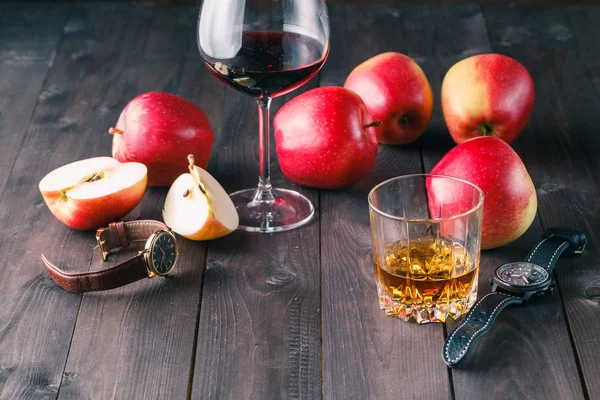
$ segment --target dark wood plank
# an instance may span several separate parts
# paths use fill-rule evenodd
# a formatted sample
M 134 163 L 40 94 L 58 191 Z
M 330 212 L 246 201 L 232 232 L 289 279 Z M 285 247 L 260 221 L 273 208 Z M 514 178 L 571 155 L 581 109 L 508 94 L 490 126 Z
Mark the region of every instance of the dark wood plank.
M 145 48 L 144 57 L 148 59 L 151 58 L 177 58 L 182 57 L 200 59 L 197 43 L 197 25 L 200 7 L 187 7 L 185 8 L 166 8 L 154 13 L 151 29 Z
M 14 65 L 29 65 L 36 62 L 51 63 L 56 51 L 57 44 L 64 27 L 71 5 L 62 3 L 49 6 L 48 2 L 33 1 L 29 2 L 8 1 L 0 3 L 0 63 Z
M 205 272 L 192 393 L 192 398 L 241 398 L 274 399 L 318 398 L 320 394 L 320 323 L 319 205 L 317 191 L 296 186 L 283 177 L 278 166 L 274 143 L 272 139 L 272 180 L 275 187 L 294 188 L 310 198 L 316 209 L 316 216 L 309 225 L 289 232 L 267 235 L 237 231 L 231 235 L 208 244 L 208 266 Z M 217 105 L 222 108 L 221 126 L 217 126 L 215 149 L 209 170 L 224 186 L 228 192 L 256 186 L 258 177 L 257 105 L 253 99 L 228 89 L 221 90 L 227 90 L 224 102 Z M 283 98 L 274 100 L 272 117 L 284 102 L 316 85 L 316 77 L 310 83 Z M 193 69 L 183 80 L 193 82 L 199 71 Z
M 53 317 L 59 309 L 74 317 L 78 304 L 78 298 L 57 296 L 54 289 L 44 277 L 39 260 L 39 244 L 52 241 L 51 237 L 31 237 L 35 231 L 52 235 L 60 229 L 45 229 L 44 224 L 52 218 L 42 213 L 43 203 L 37 189 L 40 171 L 47 163 L 43 146 L 23 147 L 27 149 L 19 153 L 20 143 L 36 135 L 40 126 L 40 115 L 51 114 L 37 111 L 30 126 L 29 121 L 38 99 L 42 103 L 45 96 L 39 93 L 60 39 L 70 6 L 51 7 L 45 12 L 16 3 L 0 4 L 0 56 L 1 114 L 0 121 L 2 158 L 0 170 L 1 205 L 3 210 L 0 220 L 6 228 L 0 234 L 3 271 L 0 275 L 0 299 L 3 305 L 0 316 L 0 398 L 54 398 L 59 386 L 73 323 L 73 317 L 65 321 Z
M 560 296 L 556 294 L 552 297 L 525 307 L 511 309 L 501 315 L 491 333 L 480 341 L 467 361 L 459 368 L 452 370 L 455 398 L 469 398 L 474 393 L 488 393 L 493 397 L 520 398 L 524 397 L 541 398 L 579 398 L 583 396 L 564 318 Z M 478 7 L 468 6 L 440 11 L 441 18 L 432 17 L 432 24 L 437 27 L 432 57 L 437 63 L 424 62 L 424 68 L 434 89 L 435 97 L 439 99 L 442 80 L 447 70 L 457 61 L 471 55 L 491 51 L 484 19 Z M 530 230 L 518 241 L 499 249 L 482 252 L 478 292 L 480 297 L 492 289 L 487 282 L 496 267 L 502 263 L 523 259 L 531 247 L 540 237 L 542 229 L 537 219 Z M 424 169 L 429 172 L 439 160 L 454 144 L 444 124 L 439 101 L 435 108 L 433 121 L 422 142 Z M 447 324 L 449 332 L 459 321 L 450 320 Z M 527 358 L 527 369 L 522 368 Z M 449 24 L 443 21 L 456 21 Z M 543 355 L 534 357 L 538 353 Z
M 190 369 L 192 364 L 197 316 L 205 254 L 205 244 L 178 237 L 180 256 L 176 270 L 167 279 L 157 278 L 105 293 L 85 294 L 81 307 L 66 367 L 59 398 L 150 398 L 183 398 L 187 395 Z M 134 67 L 135 84 L 130 91 L 121 94 L 119 104 L 123 106 L 136 94 L 148 91 L 174 89 L 178 86 L 185 66 L 179 58 L 171 59 L 149 60 L 144 58 L 138 62 L 128 60 Z M 146 193 L 140 212 L 140 218 L 162 220 L 161 212 L 167 190 L 152 188 Z M 204 93 L 193 100 L 203 109 L 218 97 L 219 91 L 211 92 L 212 76 L 198 76 L 191 86 L 204 86 Z M 132 257 L 132 252 L 125 251 L 110 261 L 111 265 Z M 97 252 L 92 263 L 92 269 L 106 268 Z M 150 18 L 143 21 L 150 27 Z M 146 67 L 151 62 L 152 68 Z M 90 347 L 95 350 L 90 354 Z
M 37 7 L 33 4 L 25 5 L 21 3 L 1 3 L 0 8 L 0 147 L 2 154 L 0 161 L 0 194 L 4 187 L 18 153 L 39 96 L 46 97 L 49 93 L 40 93 L 48 71 L 54 59 L 55 51 L 61 36 L 71 5 L 65 4 L 50 8 L 44 12 L 42 8 Z
M 93 254 L 94 232 L 75 232 L 56 221 L 45 207 L 37 188 L 37 182 L 47 171 L 72 160 L 98 155 L 110 155 L 111 138 L 106 132 L 107 127 L 114 123 L 122 108 L 137 90 L 153 88 L 142 85 L 136 87 L 136 68 L 142 69 L 141 50 L 148 35 L 151 11 L 145 8 L 114 4 L 75 6 L 43 91 L 55 88 L 55 95 L 41 97 L 23 144 L 23 150 L 18 157 L 1 199 L 6 211 L 1 221 L 11 228 L 2 234 L 0 245 L 9 257 L 2 278 L 2 300 L 7 307 L 3 317 L 1 353 L 3 397 L 34 398 L 56 397 L 61 378 L 64 386 L 60 393 L 63 397 L 95 397 L 97 389 L 108 389 L 108 394 L 130 398 L 162 395 L 167 398 L 177 390 L 162 383 L 177 383 L 182 398 L 186 392 L 194 335 L 202 259 L 202 246 L 183 255 L 185 268 L 164 286 L 158 280 L 149 284 L 154 290 L 126 297 L 134 288 L 106 295 L 98 294 L 84 300 L 79 328 L 76 327 L 70 369 L 63 375 L 81 296 L 63 291 L 46 277 L 39 259 L 42 251 L 52 260 L 70 270 L 88 269 Z M 146 195 L 141 215 L 158 216 L 164 192 Z M 159 76 L 150 68 L 145 85 L 153 85 Z M 165 291 L 169 286 L 176 294 L 165 300 Z M 165 332 L 182 335 L 165 339 Z M 155 344 L 150 353 L 145 346 L 149 344 Z M 122 354 L 114 359 L 115 351 Z M 127 24 L 135 19 L 138 24 Z
M 103 293 L 86 294 L 82 302 L 59 394 L 59 399 L 102 398 L 123 398 L 132 399 L 161 398 L 166 399 L 185 398 L 187 394 L 197 318 L 197 311 L 204 260 L 204 244 L 179 238 L 180 257 L 175 271 L 166 278 L 155 278 L 138 282 L 122 288 Z M 141 218 L 161 219 L 161 210 L 167 189 L 150 188 L 146 194 L 141 209 Z M 113 254 L 109 263 L 103 263 L 99 254 L 94 254 L 92 269 L 97 270 L 133 257 L 143 246 Z
M 600 397 L 600 382 L 596 378 L 600 372 L 596 357 L 600 352 L 600 345 L 594 333 L 600 330 L 598 316 L 600 311 L 597 294 L 599 289 L 597 267 L 600 263 L 599 244 L 600 225 L 598 172 L 600 172 L 597 157 L 600 141 L 596 133 L 600 118 L 597 111 L 600 106 L 600 91 L 598 87 L 598 68 L 600 64 L 597 39 L 600 32 L 595 22 L 600 16 L 598 7 L 574 8 L 554 8 L 516 7 L 501 13 L 494 7 L 485 7 L 484 11 L 494 49 L 519 59 L 532 73 L 536 86 L 536 105 L 526 133 L 520 136 L 519 140 L 528 168 L 537 188 L 541 221 L 544 228 L 563 226 L 582 230 L 587 234 L 589 242 L 588 250 L 582 257 L 571 257 L 560 262 L 556 270 L 572 339 L 583 377 L 582 382 L 590 399 Z M 510 30 L 510 26 L 518 26 L 518 30 Z
M 345 191 L 322 191 L 321 196 L 322 218 L 321 234 L 322 248 L 323 362 L 323 397 L 328 399 L 403 398 L 447 398 L 450 391 L 448 375 L 440 356 L 443 339 L 443 326 L 439 324 L 420 326 L 387 316 L 379 309 L 373 271 L 367 197 L 369 190 L 376 184 L 390 177 L 422 171 L 419 143 L 406 146 L 380 146 L 375 165 L 367 177 Z M 426 7 L 413 8 L 409 7 L 392 8 L 376 6 L 334 6 L 329 8 L 332 28 L 331 53 L 322 73 L 321 85 L 342 85 L 347 75 L 356 65 L 370 57 L 385 51 L 397 51 L 409 54 L 422 63 L 432 44 L 432 25 L 429 18 L 434 9 Z
M 472 0 L 428 0 L 424 1 L 412 0 L 373 0 L 368 3 L 383 5 L 397 5 L 410 4 L 414 5 L 433 4 L 445 4 L 449 5 L 458 4 L 471 4 Z M 153 7 L 185 7 L 198 6 L 203 2 L 200 0 L 131 0 L 132 3 L 138 3 L 147 5 Z M 597 4 L 597 0 L 578 0 L 575 2 L 568 2 L 564 0 L 519 0 L 514 2 L 517 4 L 537 4 L 541 5 L 558 4 Z M 331 5 L 338 4 L 366 4 L 365 0 L 328 0 L 327 3 Z M 497 0 L 481 0 L 477 3 L 502 3 Z
M 104 397 L 129 398 L 182 398 L 187 395 L 192 362 L 201 282 L 205 257 L 205 244 L 179 238 L 180 256 L 176 270 L 169 278 L 141 282 L 107 293 L 85 295 L 80 309 L 59 398 Z M 203 68 L 198 62 L 188 63 L 168 48 L 152 48 L 149 37 L 156 27 L 156 21 L 161 21 L 160 29 L 177 33 L 170 40 L 183 41 L 191 32 L 178 29 L 180 20 L 191 10 L 179 10 L 173 12 L 136 9 L 127 11 L 130 17 L 145 25 L 146 41 L 137 49 L 145 55 L 141 60 L 129 59 L 115 67 L 115 79 L 121 83 L 119 92 L 111 96 L 112 124 L 128 100 L 140 93 L 153 90 L 171 91 L 194 100 L 207 114 L 213 125 L 220 120 L 220 110 L 214 106 L 222 102 L 224 88 L 208 74 L 189 74 Z M 142 204 L 140 218 L 162 219 L 161 215 L 166 189 L 149 189 Z M 109 263 L 113 264 L 131 257 L 131 252 L 125 251 Z M 105 267 L 96 253 L 92 263 L 92 270 Z M 91 347 L 95 349 L 92 355 L 88 353 Z M 181 81 L 184 75 L 191 80 Z

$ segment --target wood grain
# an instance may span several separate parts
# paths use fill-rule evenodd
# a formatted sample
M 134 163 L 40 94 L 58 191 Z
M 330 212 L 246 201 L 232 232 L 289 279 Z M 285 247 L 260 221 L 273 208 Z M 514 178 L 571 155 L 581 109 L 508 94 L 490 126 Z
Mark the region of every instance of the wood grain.
M 208 244 L 208 265 L 204 280 L 192 395 L 194 399 L 216 398 L 281 399 L 318 398 L 320 394 L 320 330 L 319 207 L 317 191 L 292 184 L 282 176 L 277 162 L 274 143 L 272 139 L 272 181 L 276 187 L 297 189 L 311 200 L 316 208 L 316 216 L 309 225 L 293 231 L 269 235 L 243 232 L 239 231 Z M 252 98 L 239 94 L 219 83 L 226 92 L 225 101 L 217 104 L 222 108 L 221 124 L 217 127 L 216 152 L 209 169 L 229 192 L 256 186 L 258 177 L 257 105 Z M 295 92 L 274 101 L 272 117 L 284 102 L 317 84 L 315 79 Z M 185 79 L 194 82 L 199 70 L 190 70 Z
M 49 158 L 39 156 L 44 150 L 40 119 L 52 115 L 39 109 L 32 115 L 38 102 L 43 103 L 43 96 L 38 97 L 48 70 L 70 9 L 70 5 L 62 5 L 46 12 L 15 3 L 3 3 L 0 7 L 0 73 L 0 147 L 2 154 L 0 165 L 1 210 L 0 221 L 5 228 L 0 233 L 0 244 L 2 272 L 0 276 L 0 300 L 3 306 L 0 312 L 0 398 L 55 398 L 60 382 L 75 316 L 79 302 L 78 296 L 64 296 L 44 277 L 39 259 L 40 248 L 52 242 L 52 236 L 65 232 L 59 225 L 45 226 L 55 218 L 47 214 L 37 187 L 41 172 L 48 166 Z M 65 319 L 52 318 L 58 309 L 64 312 Z
M 0 7 L 0 94 L 0 147 L 3 155 L 0 159 L 0 194 L 9 176 L 19 151 L 33 112 L 38 101 L 38 95 L 43 98 L 50 93 L 41 92 L 47 73 L 53 62 L 56 47 L 60 39 L 71 6 L 66 4 L 44 12 L 43 8 L 26 6 L 21 3 L 2 3 Z
M 427 4 L 436 5 L 443 4 L 447 5 L 462 4 L 469 4 L 473 2 L 469 0 L 428 0 L 424 1 L 410 0 L 371 0 L 369 4 L 379 5 L 398 6 L 410 4 L 415 5 L 422 5 Z M 135 4 L 143 4 L 152 7 L 166 8 L 173 7 L 184 7 L 201 6 L 202 0 L 130 0 Z M 541 5 L 562 4 L 566 5 L 581 4 L 598 4 L 597 0 L 578 0 L 574 2 L 563 0 L 520 0 L 513 2 L 517 4 L 532 4 Z M 365 0 L 327 0 L 328 5 L 341 4 L 364 4 Z M 502 1 L 496 0 L 480 0 L 478 3 L 486 4 L 503 3 Z
M 192 7 L 190 8 L 167 8 L 156 11 L 153 15 L 149 37 L 145 46 L 144 55 L 145 59 L 162 58 L 177 59 L 181 57 L 200 60 L 199 52 L 197 42 L 197 27 L 199 12 L 199 7 Z
M 472 393 L 488 393 L 493 397 L 524 398 L 534 396 L 549 398 L 583 398 L 576 362 L 571 350 L 560 297 L 557 292 L 553 297 L 505 311 L 498 319 L 492 331 L 479 342 L 465 363 L 452 371 L 455 398 L 470 398 Z M 461 6 L 436 9 L 429 17 L 434 32 L 429 36 L 437 38 L 429 45 L 421 48 L 431 49 L 431 54 L 426 54 L 423 66 L 438 99 L 443 78 L 447 70 L 456 62 L 468 56 L 491 51 L 485 21 L 478 6 Z M 510 261 L 524 259 L 533 244 L 539 240 L 542 230 L 537 218 L 527 234 L 517 241 L 499 249 L 482 252 L 479 280 L 479 297 L 492 290 L 487 281 L 497 266 Z M 424 166 L 426 171 L 430 171 L 443 155 L 455 145 L 445 127 L 440 106 L 438 101 L 431 125 L 421 141 Z M 447 321 L 447 332 L 451 331 L 461 321 Z M 521 367 L 526 359 L 529 366 L 525 372 Z M 518 140 L 514 147 L 520 150 Z
M 379 308 L 373 273 L 367 197 L 369 190 L 376 184 L 390 177 L 422 171 L 419 143 L 407 146 L 380 146 L 374 168 L 366 177 L 345 191 L 321 191 L 321 237 L 322 283 L 323 397 L 329 399 L 448 398 L 450 390 L 448 375 L 440 356 L 443 339 L 442 324 L 422 326 L 386 316 Z M 330 56 L 322 72 L 321 85 L 342 85 L 348 73 L 358 64 L 372 56 L 385 51 L 398 51 L 413 54 L 418 60 L 422 50 L 420 41 L 428 29 L 424 23 L 430 9 L 403 7 L 395 8 L 364 6 L 331 6 L 330 11 L 332 30 Z
M 205 245 L 178 237 L 180 256 L 175 270 L 169 277 L 146 280 L 109 292 L 84 295 L 77 322 L 60 392 L 58 398 L 125 398 L 129 399 L 162 398 L 185 398 L 188 391 L 193 354 L 200 290 L 205 257 Z M 182 82 L 182 75 L 186 65 L 181 57 L 173 55 L 169 49 L 152 48 L 148 44 L 150 34 L 155 28 L 155 20 L 162 20 L 161 29 L 177 32 L 171 39 L 176 42 L 187 35 L 186 31 L 174 29 L 178 26 L 178 18 L 163 18 L 162 14 L 173 15 L 166 10 L 149 10 L 138 7 L 124 10 L 125 18 L 137 21 L 139 45 L 131 55 L 115 60 L 110 73 L 111 78 L 120 83 L 118 87 L 121 91 L 108 94 L 111 118 L 102 130 L 105 141 L 110 144 L 112 139 L 105 131 L 115 122 L 121 110 L 130 99 L 141 93 L 151 91 L 165 91 L 178 93 L 179 88 L 191 86 Z M 139 218 L 162 220 L 161 212 L 167 188 L 148 188 L 139 211 Z M 135 255 L 138 248 L 111 255 L 108 263 L 103 263 L 98 253 L 94 253 L 91 269 L 96 270 L 121 262 Z M 207 112 L 219 91 L 206 90 L 193 100 Z M 99 35 L 102 31 L 101 25 L 112 15 L 96 11 L 92 14 L 99 20 L 97 24 L 88 20 L 81 21 L 81 25 L 90 26 Z M 214 79 L 205 74 L 192 84 L 210 89 Z M 115 46 L 119 54 L 127 54 L 130 43 Z M 96 54 L 96 58 L 102 58 L 103 54 Z
M 595 51 L 589 52 L 598 43 L 593 39 L 600 31 L 591 22 L 600 16 L 597 8 L 548 8 L 541 13 L 529 7 L 518 7 L 499 14 L 498 9 L 485 7 L 484 12 L 490 30 L 492 43 L 495 49 L 516 58 L 526 66 L 533 76 L 536 87 L 536 105 L 526 133 L 520 136 L 519 141 L 524 151 L 525 161 L 537 189 L 541 222 L 544 228 L 564 226 L 584 231 L 588 237 L 589 247 L 583 256 L 566 258 L 559 263 L 556 270 L 572 339 L 583 376 L 583 383 L 590 399 L 600 397 L 600 382 L 595 378 L 600 371 L 595 357 L 600 351 L 600 345 L 593 332 L 598 331 L 600 305 L 594 295 L 600 286 L 597 270 L 600 260 L 598 252 L 600 219 L 597 152 L 600 147 L 600 140 L 594 132 L 600 118 L 597 111 L 600 106 L 597 68 L 600 64 L 600 59 Z

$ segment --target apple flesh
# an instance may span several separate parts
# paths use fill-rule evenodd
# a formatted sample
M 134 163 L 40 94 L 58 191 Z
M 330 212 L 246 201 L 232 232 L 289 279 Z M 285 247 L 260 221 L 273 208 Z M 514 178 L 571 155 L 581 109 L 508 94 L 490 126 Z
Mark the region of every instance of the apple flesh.
M 452 176 L 464 179 L 478 186 L 484 193 L 484 199 L 481 247 L 485 249 L 495 248 L 509 243 L 517 239 L 528 229 L 536 215 L 537 207 L 537 199 L 534 185 L 522 161 L 513 149 L 501 139 L 494 137 L 479 137 L 467 141 L 455 147 L 442 158 L 436 166 L 432 169 L 431 173 Z M 467 200 L 458 193 L 450 193 L 444 202 L 449 203 L 449 198 L 457 199 L 456 207 L 465 211 L 471 208 L 471 204 L 463 205 L 460 203 Z
M 122 162 L 133 161 L 142 163 L 148 167 L 148 186 L 170 186 L 186 167 L 185 158 L 190 152 L 195 154 L 197 164 L 205 169 L 208 165 L 214 136 L 207 118 L 203 111 L 194 104 L 178 96 L 162 92 L 150 92 L 138 96 L 129 102 L 122 112 L 114 128 L 108 130 L 113 136 L 112 156 Z
M 418 139 L 425 130 L 431 119 L 433 107 L 433 95 L 428 79 L 417 63 L 409 57 L 400 53 L 388 52 L 377 55 L 357 66 L 346 79 L 344 87 L 357 93 L 364 101 L 370 114 L 374 119 L 382 122 L 380 126 L 374 128 L 379 142 L 386 144 L 408 144 Z
M 457 144 L 478 136 L 495 136 L 510 144 L 521 132 L 526 125 L 534 105 L 535 94 L 533 80 L 525 67 L 514 59 L 498 54 L 483 54 L 470 57 L 455 64 L 447 73 L 442 84 L 441 97 L 443 116 L 452 137 Z
M 236 208 L 228 195 L 216 179 L 203 169 L 195 165 L 194 156 L 188 155 L 190 173 L 183 174 L 177 178 L 171 187 L 166 197 L 163 212 L 163 219 L 168 227 L 180 235 L 192 240 L 209 240 L 219 238 L 228 234 L 238 228 L 239 218 Z
M 97 157 L 74 162 L 61 167 L 47 174 L 39 183 L 39 189 L 47 205 L 54 216 L 69 227 L 82 230 L 97 229 L 119 220 L 133 210 L 143 197 L 147 182 L 147 169 L 143 164 L 134 162 L 122 163 L 110 157 Z
M 376 157 L 378 144 L 374 128 L 380 121 L 373 121 L 364 103 L 358 95 L 351 91 L 340 87 L 321 87 L 301 94 L 283 106 L 275 116 L 274 121 L 276 148 L 282 172 L 290 180 L 302 185 L 325 189 L 335 189 L 348 186 L 364 177 L 370 170 Z

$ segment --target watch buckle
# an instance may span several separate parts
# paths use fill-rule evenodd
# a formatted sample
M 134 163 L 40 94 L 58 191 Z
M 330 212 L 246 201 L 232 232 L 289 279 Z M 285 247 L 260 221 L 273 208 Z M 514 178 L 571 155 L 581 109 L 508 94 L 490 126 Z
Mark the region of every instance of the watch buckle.
M 105 228 L 99 228 L 96 233 L 96 238 L 97 244 L 99 248 L 101 251 L 103 261 L 107 261 L 107 256 L 108 258 L 109 251 L 106 247 L 106 241 L 101 239 L 101 235 Z
M 584 251 L 586 249 L 587 241 L 583 241 L 583 242 L 573 253 L 577 255 L 581 255 Z

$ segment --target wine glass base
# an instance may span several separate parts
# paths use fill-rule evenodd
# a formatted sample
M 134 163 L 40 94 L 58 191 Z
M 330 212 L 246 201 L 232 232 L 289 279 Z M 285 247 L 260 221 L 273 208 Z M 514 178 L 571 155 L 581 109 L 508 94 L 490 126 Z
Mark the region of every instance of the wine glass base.
M 274 200 L 264 201 L 255 201 L 255 194 L 257 189 L 247 189 L 229 194 L 239 214 L 239 224 L 238 229 L 251 232 L 270 233 L 287 231 L 304 225 L 310 221 L 314 214 L 314 208 L 310 200 L 303 195 L 295 191 L 284 189 L 271 189 Z

